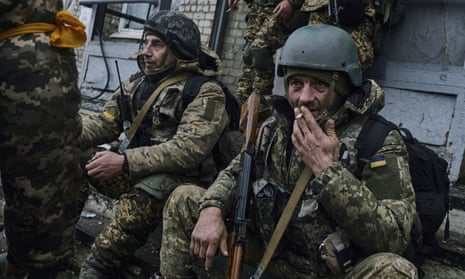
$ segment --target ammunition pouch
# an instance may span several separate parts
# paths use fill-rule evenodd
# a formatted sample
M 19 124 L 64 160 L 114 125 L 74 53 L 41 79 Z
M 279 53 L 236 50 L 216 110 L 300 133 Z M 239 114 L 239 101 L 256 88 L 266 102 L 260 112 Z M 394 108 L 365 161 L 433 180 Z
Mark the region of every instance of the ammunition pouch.
M 283 210 L 289 198 L 290 193 L 286 192 L 279 184 L 273 181 L 270 181 L 264 178 L 260 178 L 252 183 L 252 189 L 254 197 L 255 213 L 257 217 L 256 224 L 260 232 L 264 247 L 266 247 L 272 235 Z M 282 244 L 281 242 L 276 250 L 278 255 L 282 248 Z
M 332 273 L 336 275 L 348 272 L 353 268 L 353 264 L 354 254 L 350 246 L 350 241 L 345 233 L 341 231 L 337 231 L 328 235 L 322 242 L 319 247 L 321 258 L 326 261 L 327 265 L 332 272 Z

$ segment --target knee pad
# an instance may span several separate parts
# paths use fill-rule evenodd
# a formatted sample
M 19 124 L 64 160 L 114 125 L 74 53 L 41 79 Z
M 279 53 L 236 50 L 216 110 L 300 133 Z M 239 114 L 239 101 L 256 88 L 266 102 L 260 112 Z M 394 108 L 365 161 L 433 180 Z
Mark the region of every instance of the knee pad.
M 274 64 L 272 54 L 270 50 L 265 48 L 251 48 L 250 51 L 253 58 L 253 64 L 257 72 L 261 72 L 266 73 L 273 72 Z

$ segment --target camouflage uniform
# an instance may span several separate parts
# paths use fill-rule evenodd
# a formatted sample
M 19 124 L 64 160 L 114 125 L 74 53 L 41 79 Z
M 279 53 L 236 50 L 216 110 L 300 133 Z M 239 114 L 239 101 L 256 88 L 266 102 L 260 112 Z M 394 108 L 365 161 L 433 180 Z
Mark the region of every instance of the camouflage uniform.
M 408 247 L 415 210 L 414 192 L 410 181 L 407 150 L 398 132 L 391 131 L 377 155 L 385 156 L 388 165 L 381 168 L 365 167 L 360 181 L 354 175 L 358 168 L 354 143 L 370 110 L 379 110 L 384 104 L 384 93 L 374 81 L 366 81 L 362 87 L 370 91 L 361 104 L 348 101 L 331 117 L 337 122 L 336 131 L 341 142 L 346 146 L 349 153 L 349 161 L 334 163 L 307 186 L 277 250 L 267 269 L 268 274 L 276 278 L 417 278 L 415 265 L 400 256 Z M 249 216 L 251 220 L 248 231 L 252 237 L 247 238 L 246 261 L 255 266 L 259 261 L 288 199 L 303 169 L 303 164 L 290 146 L 293 114 L 288 102 L 282 97 L 276 97 L 274 114 L 262 123 L 258 137 L 255 170 L 256 181 L 252 184 L 252 205 Z M 220 208 L 224 217 L 229 215 L 235 194 L 236 166 L 240 160 L 238 156 L 207 190 L 192 186 L 180 187 L 172 194 L 164 209 L 164 226 L 161 255 L 161 274 L 183 278 L 191 275 L 192 260 L 189 254 L 190 236 L 200 209 L 212 206 Z M 324 239 L 338 229 L 342 229 L 357 249 L 354 268 L 348 273 L 334 276 L 321 258 L 319 248 Z M 355 117 L 347 118 L 349 113 Z
M 83 269 L 90 265 L 95 269 L 100 269 L 107 278 L 118 278 L 125 261 L 129 259 L 139 247 L 145 243 L 149 235 L 160 224 L 162 216 L 162 208 L 167 197 L 176 186 L 184 182 L 189 182 L 204 186 L 212 182 L 217 172 L 211 152 L 219 137 L 228 124 L 228 117 L 225 107 L 225 96 L 219 84 L 214 81 L 207 81 L 201 86 L 197 96 L 186 105 L 183 90 L 186 80 L 182 80 L 168 86 L 162 90 L 151 106 L 129 147 L 124 152 L 128 162 L 128 174 L 109 181 L 90 181 L 100 192 L 119 200 L 115 215 L 110 224 L 96 237 L 91 254 L 81 269 L 81 278 L 95 278 L 83 276 Z M 116 98 L 122 93 L 119 88 L 105 105 L 103 113 L 83 119 L 83 133 L 80 141 L 83 148 L 116 140 L 122 131 L 123 124 Z M 180 72 L 203 73 L 196 58 L 191 60 L 178 60 L 174 68 L 163 72 L 161 76 L 136 75 L 122 84 L 124 92 L 129 95 L 133 118 L 160 83 Z M 138 60 L 142 70 L 143 61 Z M 115 116 L 109 120 L 108 115 Z M 218 57 L 213 57 L 218 62 Z M 192 45 L 195 49 L 195 41 Z
M 264 66 L 258 68 L 251 64 L 246 62 L 247 58 L 245 53 L 244 60 L 245 64 L 238 80 L 236 95 L 241 103 L 245 101 L 253 89 L 262 94 L 267 95 L 272 93 L 274 73 L 274 54 L 284 43 L 290 32 L 282 22 L 279 22 L 273 12 L 273 10 L 280 0 L 253 0 L 248 2 L 248 14 L 246 18 L 247 28 L 244 38 L 246 42 L 245 51 L 248 52 L 254 49 L 258 52 L 259 59 Z M 289 0 L 295 11 L 298 10 L 302 4 L 302 0 Z
M 373 40 L 375 24 L 375 8 L 372 0 L 364 0 L 364 5 L 365 15 L 362 23 L 356 26 L 344 26 L 336 23 L 334 19 L 328 15 L 328 0 L 305 0 L 300 10 L 310 12 L 309 24 L 328 24 L 336 26 L 346 30 L 354 39 L 359 52 L 359 58 L 361 63 L 362 69 L 366 69 L 372 65 L 374 57 L 374 51 Z
M 81 97 L 76 81 L 78 77 L 73 50 L 69 49 L 51 47 L 49 43 L 50 33 L 32 33 L 11 37 L 0 42 L 0 105 L 0 161 L 1 177 L 6 204 L 4 210 L 4 218 L 5 230 L 8 241 L 8 259 L 34 273 L 40 273 L 55 270 L 66 263 L 73 254 L 74 228 L 79 216 L 76 199 L 83 176 L 79 164 L 79 154 L 75 140 L 81 132 L 81 120 L 78 113 Z M 27 23 L 55 23 L 55 14 L 63 8 L 62 1 L 4 1 L 0 2 L 0 32 Z M 42 278 L 54 278 L 49 274 Z
M 302 1 L 290 1 L 296 11 L 300 8 L 301 12 L 309 12 L 308 24 L 330 24 L 344 29 L 351 34 L 354 39 L 359 50 L 359 56 L 363 70 L 371 66 L 373 62 L 374 56 L 373 38 L 375 25 L 375 12 L 373 1 L 369 0 L 364 0 L 365 10 L 365 15 L 362 23 L 356 26 L 343 26 L 335 22 L 333 18 L 328 15 L 328 0 L 304 0 L 302 5 Z M 290 31 L 286 29 L 285 25 L 277 21 L 273 14 L 273 6 L 260 5 L 253 1 L 249 3 L 249 12 L 247 18 L 247 29 L 245 37 L 246 45 L 249 44 L 249 48 L 267 48 L 270 52 L 270 58 L 282 46 L 289 35 Z M 241 102 L 244 102 L 253 90 L 257 90 L 260 94 L 271 94 L 273 87 L 273 80 L 274 72 L 272 67 L 266 72 L 256 70 L 246 62 L 238 79 L 236 94 Z

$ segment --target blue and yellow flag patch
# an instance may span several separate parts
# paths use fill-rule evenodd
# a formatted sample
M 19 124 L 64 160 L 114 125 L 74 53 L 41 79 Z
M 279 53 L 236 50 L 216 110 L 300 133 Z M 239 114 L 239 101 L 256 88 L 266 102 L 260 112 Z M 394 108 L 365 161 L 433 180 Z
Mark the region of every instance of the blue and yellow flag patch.
M 370 164 L 370 168 L 376 168 L 384 166 L 387 164 L 386 158 L 384 156 L 380 155 L 381 156 L 376 156 L 372 158 L 371 157 Z

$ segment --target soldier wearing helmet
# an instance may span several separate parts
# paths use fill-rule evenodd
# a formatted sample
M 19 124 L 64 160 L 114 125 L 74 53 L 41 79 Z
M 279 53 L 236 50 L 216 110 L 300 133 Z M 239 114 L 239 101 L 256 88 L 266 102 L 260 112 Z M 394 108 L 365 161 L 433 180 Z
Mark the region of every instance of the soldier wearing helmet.
M 270 244 L 271 236 L 304 169 L 310 171 L 311 179 L 303 184 L 305 188 L 294 210 L 289 223 L 265 271 L 271 278 L 419 278 L 415 265 L 402 256 L 408 249 L 415 210 L 414 192 L 409 175 L 407 150 L 398 131 L 391 131 L 376 154 L 386 162 L 382 167 L 365 167 L 361 176 L 357 174 L 358 165 L 354 144 L 364 122 L 372 111 L 379 111 L 384 105 L 384 93 L 374 80 L 363 80 L 356 46 L 352 37 L 342 29 L 329 25 L 309 25 L 296 30 L 286 41 L 278 61 L 278 74 L 284 77 L 286 96 L 273 96 L 273 114 L 261 123 L 258 134 L 250 205 L 248 209 L 250 222 L 245 253 L 245 262 L 256 267 L 265 250 Z M 190 267 L 197 258 L 206 270 L 211 270 L 213 257 L 218 253 L 227 256 L 227 232 L 225 220 L 231 209 L 236 190 L 238 155 L 207 190 L 189 185 L 178 187 L 169 198 L 164 209 L 164 217 L 161 256 L 161 274 L 167 278 L 191 278 L 195 275 Z
M 293 30 L 307 24 L 325 24 L 337 26 L 347 31 L 354 39 L 358 48 L 358 53 L 363 71 L 372 65 L 375 53 L 375 47 L 380 48 L 381 35 L 381 29 L 377 22 L 375 7 L 372 0 L 331 1 L 325 0 L 246 0 L 249 11 L 246 18 L 247 28 L 244 38 L 243 59 L 244 66 L 238 81 L 236 94 L 241 102 L 245 101 L 253 90 L 262 95 L 272 94 L 274 75 L 274 57 L 277 51 L 284 43 Z M 240 0 L 228 0 L 229 8 L 236 8 Z
M 110 197 L 120 199 L 114 217 L 96 238 L 90 254 L 82 264 L 80 278 L 128 278 L 124 273 L 124 264 L 145 242 L 149 235 L 161 222 L 162 208 L 167 197 L 178 184 L 187 183 L 203 186 L 209 185 L 217 173 L 211 152 L 223 130 L 227 127 L 229 121 L 225 106 L 225 95 L 217 81 L 208 80 L 201 85 L 195 96 L 185 96 L 184 87 L 188 79 L 197 75 L 210 75 L 219 74 L 210 68 L 206 70 L 200 65 L 199 56 L 208 53 L 201 48 L 200 33 L 195 23 L 180 12 L 161 11 L 149 19 L 144 26 L 145 47 L 137 59 L 141 72 L 129 78 L 111 97 L 104 107 L 103 113 L 89 116 L 83 118 L 83 132 L 80 138 L 81 147 L 86 148 L 120 139 L 119 143 L 110 151 L 96 152 L 85 167 L 91 183 L 98 191 Z M 136 115 L 148 108 L 133 137 L 128 136 L 129 121 L 136 125 Z M 85 201 L 89 189 L 85 188 L 85 197 L 81 200 Z M 125 102 L 121 101 L 123 96 L 129 99 Z M 219 62 L 217 56 L 210 59 Z

